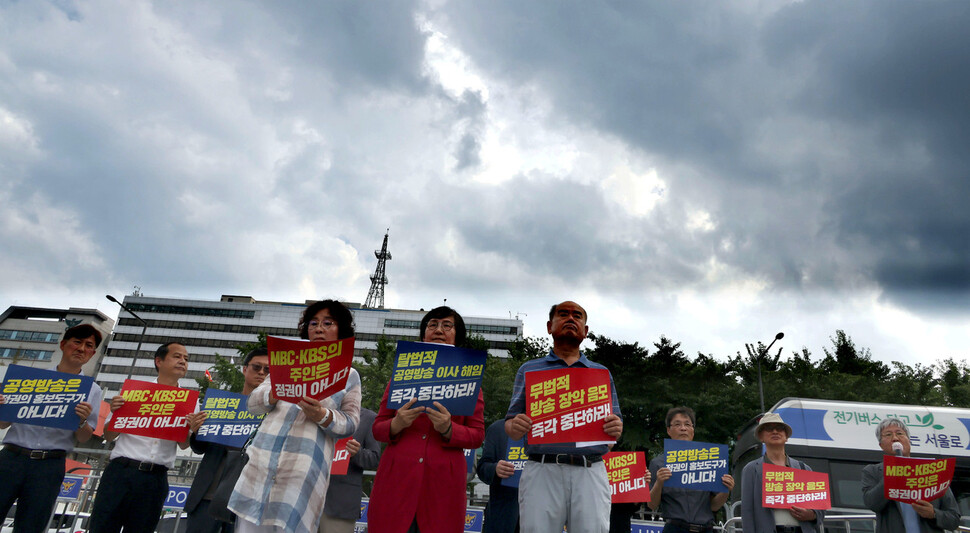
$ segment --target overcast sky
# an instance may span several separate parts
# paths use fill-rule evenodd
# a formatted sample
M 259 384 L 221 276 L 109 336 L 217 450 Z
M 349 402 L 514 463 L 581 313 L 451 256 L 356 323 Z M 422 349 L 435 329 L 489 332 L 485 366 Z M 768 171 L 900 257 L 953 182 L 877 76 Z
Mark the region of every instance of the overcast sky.
M 117 316 L 104 294 L 124 295 L 139 285 L 145 295 L 213 299 L 229 293 L 282 302 L 334 297 L 363 303 L 385 230 L 391 228 L 386 307 L 431 308 L 444 300 L 467 315 L 523 316 L 527 335 L 544 335 L 547 309 L 553 302 L 572 298 L 587 308 L 592 332 L 649 345 L 665 334 L 691 356 L 701 352 L 724 358 L 783 330 L 785 354 L 806 347 L 818 358 L 838 328 L 880 360 L 927 363 L 970 354 L 970 3 L 873 1 L 603 2 L 580 1 L 174 2 L 54 0 L 0 2 L 0 305 L 95 307 Z

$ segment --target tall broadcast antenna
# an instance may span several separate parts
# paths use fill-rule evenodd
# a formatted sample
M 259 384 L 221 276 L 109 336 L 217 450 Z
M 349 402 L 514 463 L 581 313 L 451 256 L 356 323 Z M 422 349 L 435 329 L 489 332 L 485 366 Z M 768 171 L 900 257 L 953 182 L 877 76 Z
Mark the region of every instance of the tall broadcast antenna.
M 372 282 L 364 306 L 366 308 L 373 308 L 384 309 L 384 289 L 388 281 L 386 274 L 386 262 L 392 258 L 387 249 L 388 245 L 388 233 L 385 233 L 381 250 L 375 252 L 378 262 L 375 272 L 370 278 Z

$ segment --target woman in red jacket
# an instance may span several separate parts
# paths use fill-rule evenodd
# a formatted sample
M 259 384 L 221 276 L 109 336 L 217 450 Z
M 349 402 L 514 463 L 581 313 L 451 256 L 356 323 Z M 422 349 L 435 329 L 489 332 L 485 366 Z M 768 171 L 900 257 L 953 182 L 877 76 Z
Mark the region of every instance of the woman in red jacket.
M 416 400 L 412 399 L 398 410 L 387 409 L 388 386 L 372 429 L 376 440 L 389 443 L 382 456 L 374 482 L 368 512 L 368 532 L 373 533 L 402 533 L 419 531 L 423 533 L 458 533 L 464 530 L 466 503 L 466 462 L 463 449 L 479 448 L 484 440 L 484 401 L 480 391 L 473 416 L 453 416 L 437 401 L 433 407 L 412 407 Z M 463 318 L 451 307 L 443 306 L 429 311 L 421 321 L 420 339 L 425 342 L 462 345 L 467 337 Z

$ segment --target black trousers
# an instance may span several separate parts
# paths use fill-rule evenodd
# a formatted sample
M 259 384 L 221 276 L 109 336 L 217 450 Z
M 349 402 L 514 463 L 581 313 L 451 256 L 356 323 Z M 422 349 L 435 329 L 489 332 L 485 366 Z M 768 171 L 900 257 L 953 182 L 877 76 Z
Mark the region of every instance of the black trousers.
M 186 533 L 232 533 L 234 530 L 234 525 L 227 522 L 223 522 L 215 519 L 208 512 L 211 501 L 204 499 L 198 503 L 194 510 L 188 513 L 188 521 Z
M 123 526 L 125 533 L 152 533 L 157 525 L 168 491 L 167 470 L 157 469 L 150 472 L 140 471 L 137 467 L 122 464 L 113 460 L 104 471 L 95 500 L 90 521 L 90 533 L 119 533 Z
M 17 506 L 14 522 L 14 533 L 45 533 L 65 474 L 65 458 L 31 459 L 26 456 L 4 449 L 0 453 L 0 510 L 0 521 L 6 516 L 15 501 Z

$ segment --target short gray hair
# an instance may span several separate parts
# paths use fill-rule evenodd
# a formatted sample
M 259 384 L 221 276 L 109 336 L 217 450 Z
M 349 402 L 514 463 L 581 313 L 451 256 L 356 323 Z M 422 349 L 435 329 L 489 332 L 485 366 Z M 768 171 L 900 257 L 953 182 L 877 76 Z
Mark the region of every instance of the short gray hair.
M 890 426 L 898 426 L 903 430 L 908 438 L 910 437 L 910 433 L 905 423 L 898 418 L 892 417 L 887 417 L 880 422 L 876 429 L 876 433 L 877 441 L 881 441 L 883 431 Z

